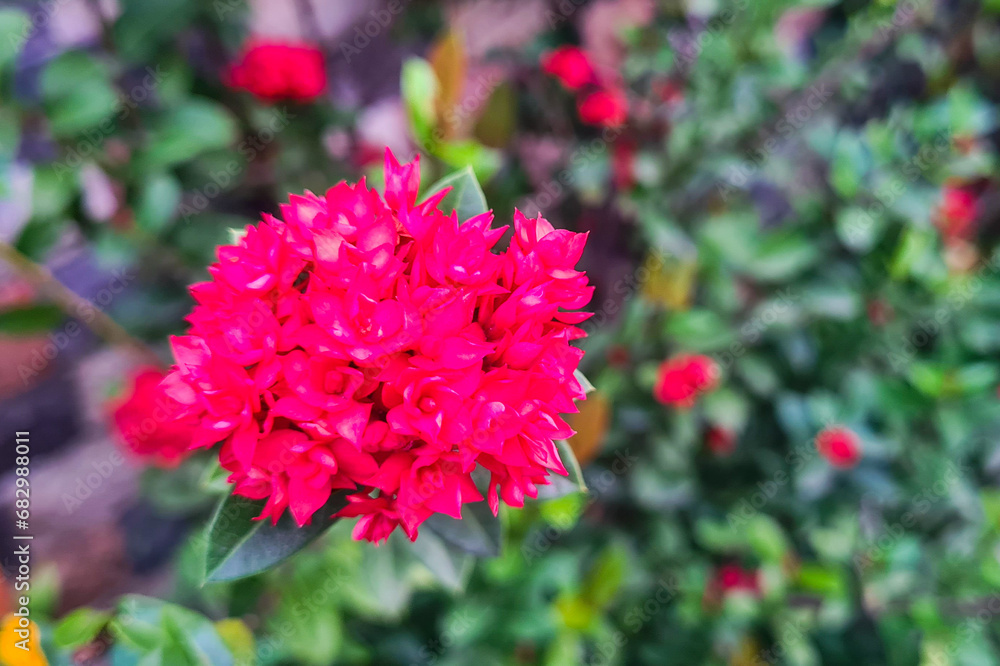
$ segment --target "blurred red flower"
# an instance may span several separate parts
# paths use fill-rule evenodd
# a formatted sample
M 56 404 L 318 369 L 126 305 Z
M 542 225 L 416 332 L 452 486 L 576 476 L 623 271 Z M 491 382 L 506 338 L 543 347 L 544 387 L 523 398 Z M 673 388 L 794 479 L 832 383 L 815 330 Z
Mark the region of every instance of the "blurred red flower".
M 745 569 L 738 564 L 726 564 L 715 569 L 705 588 L 702 601 L 705 608 L 716 609 L 720 607 L 725 597 L 734 593 L 748 594 L 758 598 L 761 594 L 759 570 L 753 569 Z
M 588 85 L 596 84 L 598 80 L 597 75 L 588 55 L 581 48 L 574 46 L 562 46 L 543 55 L 541 63 L 544 72 L 558 79 L 567 89 L 576 91 Z
M 705 442 L 710 451 L 717 456 L 727 456 L 734 451 L 736 444 L 736 434 L 732 431 L 724 427 L 712 425 L 708 429 L 705 436 Z
M 606 88 L 587 94 L 578 100 L 578 112 L 582 121 L 591 125 L 613 128 L 619 127 L 625 122 L 627 115 L 627 100 L 621 91 L 611 88 Z
M 327 74 L 323 52 L 311 43 L 272 42 L 254 38 L 245 44 L 238 58 L 225 73 L 224 80 L 230 87 L 247 90 L 264 101 L 290 100 L 300 102 L 311 102 L 323 93 L 327 85 Z
M 686 409 L 693 406 L 699 394 L 713 389 L 717 383 L 719 369 L 712 358 L 702 355 L 680 355 L 665 361 L 660 367 L 654 393 L 655 398 L 662 403 Z
M 947 183 L 942 190 L 942 201 L 937 212 L 937 224 L 946 242 L 953 242 L 959 240 L 971 240 L 975 232 L 973 225 L 977 212 L 977 197 L 970 188 Z
M 713 583 L 722 593 L 733 592 L 747 592 L 752 594 L 759 595 L 760 591 L 759 571 L 746 569 L 736 564 L 727 564 L 717 569 Z
M 856 434 L 847 428 L 837 426 L 824 429 L 816 436 L 816 447 L 820 454 L 832 465 L 839 468 L 851 468 L 857 464 L 861 456 L 860 440 Z

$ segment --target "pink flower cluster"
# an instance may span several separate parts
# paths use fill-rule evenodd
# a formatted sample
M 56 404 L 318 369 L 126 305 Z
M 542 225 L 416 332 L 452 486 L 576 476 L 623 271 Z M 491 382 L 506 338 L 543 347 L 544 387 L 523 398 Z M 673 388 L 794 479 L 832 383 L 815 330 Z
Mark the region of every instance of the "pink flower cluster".
M 567 474 L 553 441 L 573 434 L 559 414 L 572 412 L 585 393 L 574 374 L 583 352 L 570 344 L 584 334 L 576 325 L 590 315 L 575 311 L 588 303 L 592 293 L 585 274 L 575 269 L 587 236 L 556 229 L 542 218 L 530 219 L 515 211 L 513 236 L 505 252 L 492 251 L 508 227 L 492 229 L 492 212 L 463 221 L 438 209 L 447 190 L 418 203 L 419 162 L 402 165 L 387 150 L 384 197 L 364 183 L 339 183 L 322 196 L 307 192 L 281 207 L 280 219 L 267 214 L 234 245 L 219 248 L 219 261 L 209 268 L 212 280 L 190 287 L 197 304 L 189 317 L 190 334 L 171 339 L 177 363 L 162 384 L 168 396 L 184 407 L 177 418 L 196 422 L 190 447 L 208 447 L 221 442 L 220 460 L 237 495 L 268 500 L 260 517 L 276 521 L 287 508 L 300 526 L 307 523 L 337 489 L 352 492 L 342 516 L 360 516 L 353 536 L 379 543 L 398 525 L 414 540 L 420 524 L 435 512 L 460 518 L 463 503 L 484 500 L 471 474 L 475 470 L 489 480 L 486 495 L 495 514 L 501 501 L 519 508 L 553 472 Z

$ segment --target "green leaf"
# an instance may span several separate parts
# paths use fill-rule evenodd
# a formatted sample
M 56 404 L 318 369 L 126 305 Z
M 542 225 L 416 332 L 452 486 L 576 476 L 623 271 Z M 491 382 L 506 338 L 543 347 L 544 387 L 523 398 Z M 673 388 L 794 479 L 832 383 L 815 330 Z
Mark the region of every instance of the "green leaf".
M 234 661 L 231 653 L 211 622 L 203 616 L 176 605 L 165 604 L 162 611 L 161 623 L 169 641 L 185 655 L 187 663 L 197 666 L 231 666 Z
M 457 214 L 460 223 L 489 210 L 485 196 L 470 166 L 465 168 L 446 176 L 431 186 L 427 192 L 428 196 L 447 188 L 451 188 L 450 192 L 445 196 L 440 205 L 440 210 L 447 212 L 453 209 Z
M 455 592 L 459 592 L 463 590 L 473 565 L 473 560 L 472 556 L 447 542 L 433 530 L 423 530 L 416 541 L 410 545 L 411 551 L 445 587 Z
M 20 336 L 30 336 L 49 331 L 56 327 L 64 319 L 64 314 L 57 306 L 49 304 L 43 304 L 14 308 L 0 312 L 0 334 Z
M 666 324 L 666 333 L 676 341 L 679 346 L 692 351 L 706 352 L 726 348 L 733 342 L 735 334 L 731 325 L 715 312 L 707 309 L 694 309 L 687 311 L 680 311 L 672 313 Z
M 555 444 L 561 460 L 568 473 L 568 478 L 575 486 L 578 492 L 587 492 L 587 487 L 583 475 L 581 467 L 569 443 L 565 440 L 556 440 Z
M 234 495 L 227 496 L 219 505 L 208 528 L 205 570 L 205 582 L 212 582 L 233 580 L 253 575 L 275 566 L 313 541 L 329 528 L 337 519 L 329 517 L 346 505 L 345 493 L 337 492 L 332 495 L 329 501 L 314 514 L 311 523 L 298 528 L 289 512 L 285 513 L 275 526 L 265 520 L 253 520 L 263 510 L 266 500 L 252 500 Z
M 500 554 L 502 543 L 502 532 L 499 518 L 493 515 L 486 501 L 463 504 L 462 511 L 462 520 L 457 520 L 444 514 L 436 513 L 426 520 L 423 526 L 440 537 L 445 541 L 471 554 L 484 557 L 493 557 Z
M 3 70 L 6 66 L 14 61 L 29 37 L 32 28 L 30 19 L 26 13 L 16 8 L 2 8 L 0 12 L 0 70 Z
M 432 66 L 427 60 L 415 57 L 407 60 L 403 63 L 401 75 L 401 91 L 415 139 L 422 145 L 429 143 L 436 124 L 436 114 L 435 107 L 439 84 Z
M 595 390 L 594 386 L 584 374 L 578 369 L 574 371 L 574 376 L 577 381 L 581 386 L 583 388 L 584 392 L 588 394 Z
M 143 183 L 136 210 L 136 223 L 140 228 L 153 233 L 160 231 L 176 216 L 176 210 L 181 198 L 181 186 L 174 176 L 164 173 L 159 173 L 151 176 Z
M 867 148 L 862 140 L 856 133 L 845 130 L 839 134 L 832 156 L 830 170 L 830 182 L 836 192 L 846 199 L 851 199 L 856 195 L 869 170 L 870 164 L 870 158 Z
M 108 628 L 116 642 L 143 653 L 150 652 L 163 645 L 165 638 L 160 624 L 163 601 L 139 595 L 127 595 L 119 601 L 117 616 L 109 622 Z
M 229 493 L 231 486 L 228 481 L 229 472 L 218 463 L 217 459 L 213 458 L 208 464 L 200 480 L 199 485 L 201 489 L 211 493 Z
M 205 152 L 223 148 L 235 142 L 237 132 L 235 120 L 223 106 L 209 100 L 193 98 L 185 104 L 168 112 L 152 125 L 150 143 L 144 157 L 146 166 L 153 168 L 162 168 L 187 161 Z
M 587 575 L 583 583 L 582 595 L 595 606 L 602 607 L 610 603 L 615 597 L 624 581 L 628 564 L 627 552 L 620 546 L 610 546 L 604 552 Z
M 788 543 L 784 533 L 779 524 L 772 517 L 762 514 L 755 514 L 747 526 L 740 528 L 745 531 L 749 545 L 753 550 L 763 561 L 780 562 L 788 549 Z
M 791 279 L 820 260 L 819 246 L 796 233 L 776 233 L 767 236 L 763 239 L 748 269 L 755 278 L 765 281 L 778 281 Z
M 73 649 L 91 642 L 108 622 L 110 618 L 110 613 L 98 611 L 87 608 L 79 608 L 60 620 L 53 633 L 53 641 L 57 647 L 65 649 Z
M 456 140 L 443 142 L 433 142 L 428 145 L 428 150 L 447 164 L 456 167 L 470 166 L 476 177 L 486 182 L 499 170 L 503 160 L 501 152 L 495 149 L 487 147 L 474 140 Z
M 112 34 L 118 54 L 123 60 L 137 63 L 157 62 L 166 50 L 163 46 L 172 42 L 195 18 L 203 7 L 201 3 L 191 0 L 159 0 L 155 3 L 144 0 L 122 0 L 118 3 L 122 10 L 112 28 Z M 236 3 L 219 4 L 212 11 L 213 17 L 218 10 L 222 16 L 238 7 Z
M 88 143 L 101 142 L 114 128 L 112 117 L 116 112 L 119 102 L 118 97 L 111 83 L 111 78 L 107 67 L 86 53 L 72 50 L 63 54 L 51 61 L 43 72 L 40 81 L 40 85 L 52 133 L 59 137 L 70 136 L 100 125 L 99 131 L 91 133 L 87 138 Z
M 508 145 L 516 129 L 517 111 L 517 97 L 512 86 L 507 83 L 502 83 L 496 87 L 486 104 L 474 128 L 474 134 L 484 145 L 501 149 Z

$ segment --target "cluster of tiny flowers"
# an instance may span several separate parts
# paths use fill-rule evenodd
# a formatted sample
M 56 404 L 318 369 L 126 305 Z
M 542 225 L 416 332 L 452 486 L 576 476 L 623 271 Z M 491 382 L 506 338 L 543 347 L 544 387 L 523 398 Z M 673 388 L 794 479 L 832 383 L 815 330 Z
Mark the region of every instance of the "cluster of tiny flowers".
M 236 495 L 267 500 L 260 518 L 276 521 L 287 510 L 301 527 L 340 489 L 350 493 L 340 516 L 360 516 L 353 536 L 379 543 L 399 525 L 414 540 L 423 521 L 436 512 L 460 519 L 463 503 L 485 500 L 496 514 L 500 500 L 517 508 L 555 473 L 566 474 L 554 441 L 573 434 L 559 414 L 574 412 L 585 391 L 574 375 L 583 352 L 570 344 L 584 333 L 576 326 L 590 315 L 578 311 L 593 295 L 585 274 L 575 269 L 587 236 L 557 229 L 540 217 L 531 220 L 516 212 L 509 247 L 501 253 L 493 250 L 508 227 L 492 228 L 492 212 L 463 221 L 438 209 L 447 189 L 418 203 L 419 163 L 401 165 L 387 150 L 385 196 L 365 185 L 340 183 L 323 195 L 292 196 L 278 218 L 267 214 L 234 245 L 221 247 L 209 281 L 191 286 L 196 305 L 189 318 L 190 334 L 171 339 L 176 362 L 161 387 L 178 406 L 177 419 L 196 423 L 191 435 L 192 449 L 222 443 L 219 455 Z

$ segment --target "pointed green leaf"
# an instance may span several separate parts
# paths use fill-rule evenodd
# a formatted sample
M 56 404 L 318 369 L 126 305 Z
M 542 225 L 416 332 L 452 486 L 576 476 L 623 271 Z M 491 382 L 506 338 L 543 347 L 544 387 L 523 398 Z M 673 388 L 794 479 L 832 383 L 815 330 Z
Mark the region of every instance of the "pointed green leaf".
M 445 196 L 440 205 L 440 209 L 446 212 L 453 210 L 457 213 L 459 221 L 463 222 L 476 215 L 489 211 L 485 196 L 470 166 L 442 178 L 428 189 L 428 196 L 449 187 L 451 188 L 450 192 Z
M 161 624 L 171 643 L 183 653 L 187 663 L 199 666 L 231 666 L 234 661 L 231 653 L 211 622 L 206 618 L 185 608 L 171 604 L 165 604 L 162 613 Z
M 439 86 L 437 78 L 432 66 L 427 60 L 415 57 L 407 60 L 403 63 L 401 75 L 401 92 L 408 114 L 414 136 L 420 144 L 425 144 L 429 141 L 436 122 L 435 104 Z
M 444 586 L 455 592 L 463 591 L 471 570 L 473 562 L 472 557 L 466 552 L 447 542 L 432 530 L 423 530 L 415 542 L 410 545 L 411 552 L 419 559 Z
M 574 371 L 574 376 L 577 381 L 581 386 L 583 388 L 584 392 L 588 394 L 595 390 L 594 386 L 584 374 L 578 369 Z
M 587 487 L 583 475 L 581 467 L 569 443 L 565 440 L 556 440 L 555 443 L 561 460 L 568 473 L 568 480 L 572 482 L 576 487 L 576 491 L 581 492 L 587 492 Z
M 502 543 L 502 532 L 499 518 L 493 515 L 486 501 L 465 504 L 462 508 L 462 519 L 458 520 L 446 515 L 436 513 L 426 520 L 423 526 L 442 538 L 446 542 L 470 554 L 485 557 L 493 557 L 500 554 Z
M 312 523 L 298 528 L 289 512 L 285 513 L 275 526 L 268 521 L 252 520 L 261 513 L 266 500 L 253 500 L 233 495 L 227 496 L 219 505 L 208 529 L 205 570 L 205 582 L 212 582 L 232 580 L 253 575 L 275 566 L 313 541 L 329 528 L 337 519 L 329 517 L 346 505 L 345 492 L 333 493 L 328 502 L 313 515 Z
M 109 613 L 86 608 L 80 608 L 70 613 L 59 622 L 53 633 L 53 641 L 57 647 L 65 649 L 73 649 L 91 643 L 108 622 L 110 617 Z

